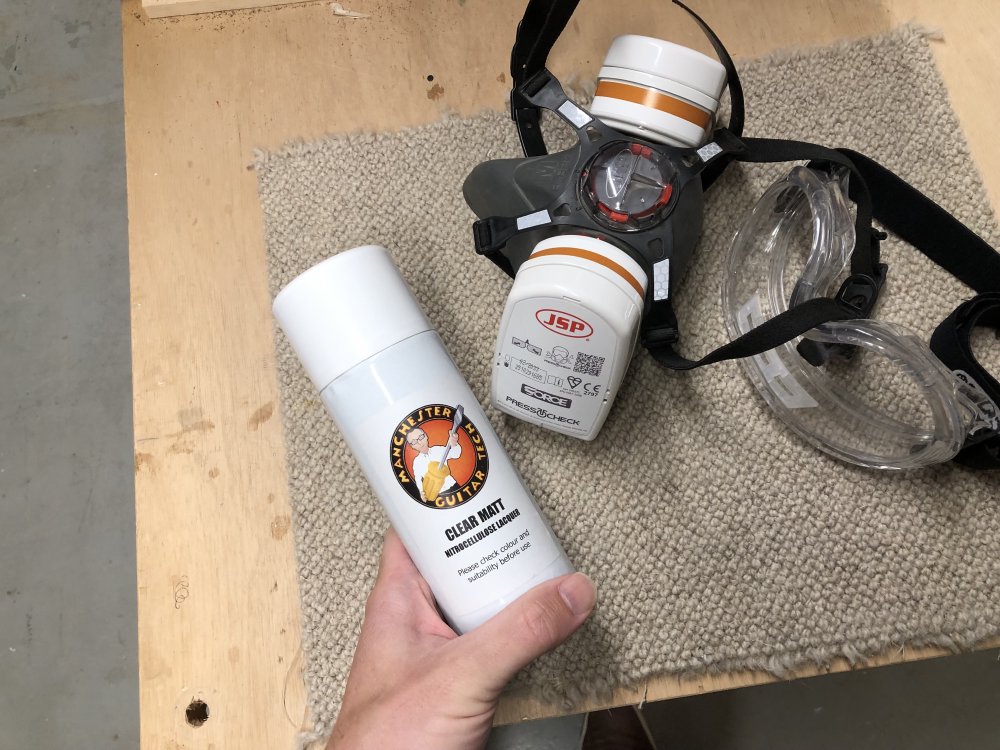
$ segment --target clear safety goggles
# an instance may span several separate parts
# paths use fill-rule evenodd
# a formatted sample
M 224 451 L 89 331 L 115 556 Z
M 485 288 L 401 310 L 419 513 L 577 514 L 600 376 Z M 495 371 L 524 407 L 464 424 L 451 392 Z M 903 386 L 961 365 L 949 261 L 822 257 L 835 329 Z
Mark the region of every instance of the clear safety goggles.
M 967 372 L 949 370 L 923 340 L 902 326 L 869 319 L 824 323 L 806 334 L 767 352 L 741 360 L 748 376 L 774 411 L 793 431 L 819 449 L 845 461 L 872 468 L 911 469 L 947 461 L 956 456 L 973 434 L 1000 429 L 997 406 Z M 829 296 L 843 276 L 855 244 L 855 228 L 846 196 L 846 177 L 798 165 L 766 191 L 733 238 L 721 293 L 728 336 L 734 339 L 779 314 L 814 297 Z M 821 347 L 833 357 L 816 367 L 801 352 Z

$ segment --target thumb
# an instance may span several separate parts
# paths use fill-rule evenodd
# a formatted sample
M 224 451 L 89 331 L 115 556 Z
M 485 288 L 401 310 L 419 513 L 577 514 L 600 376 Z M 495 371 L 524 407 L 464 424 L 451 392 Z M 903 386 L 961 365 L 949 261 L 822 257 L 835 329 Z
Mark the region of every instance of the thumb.
M 489 620 L 460 638 L 455 642 L 461 652 L 455 656 L 469 670 L 463 673 L 477 675 L 476 681 L 491 694 L 498 695 L 517 672 L 533 660 L 564 642 L 582 625 L 593 609 L 596 599 L 596 592 L 590 579 L 582 573 L 574 573 L 544 582 L 527 592 Z

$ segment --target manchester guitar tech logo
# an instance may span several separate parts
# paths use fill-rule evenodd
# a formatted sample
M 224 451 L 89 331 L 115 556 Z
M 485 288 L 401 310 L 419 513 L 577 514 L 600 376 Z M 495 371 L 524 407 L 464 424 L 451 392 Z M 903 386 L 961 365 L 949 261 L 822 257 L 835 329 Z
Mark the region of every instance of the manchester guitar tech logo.
M 475 426 L 465 415 L 462 405 L 429 404 L 417 408 L 401 420 L 393 432 L 389 448 L 391 466 L 397 481 L 413 500 L 426 507 L 440 509 L 454 508 L 466 503 L 478 494 L 485 482 L 489 468 L 488 454 L 484 438 Z

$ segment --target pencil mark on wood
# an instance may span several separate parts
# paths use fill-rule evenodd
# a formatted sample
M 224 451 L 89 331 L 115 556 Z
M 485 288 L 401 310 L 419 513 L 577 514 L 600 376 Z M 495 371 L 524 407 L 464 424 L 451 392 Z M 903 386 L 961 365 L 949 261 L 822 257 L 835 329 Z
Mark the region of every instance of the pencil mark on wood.
M 181 575 L 175 582 L 173 588 L 174 606 L 178 611 L 190 595 L 190 587 L 189 580 L 187 575 Z

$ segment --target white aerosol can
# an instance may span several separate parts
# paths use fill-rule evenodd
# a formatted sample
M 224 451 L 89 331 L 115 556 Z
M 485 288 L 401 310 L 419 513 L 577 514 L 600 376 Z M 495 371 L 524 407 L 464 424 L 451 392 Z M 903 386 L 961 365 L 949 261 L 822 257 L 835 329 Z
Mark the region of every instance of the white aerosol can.
M 505 452 L 479 404 L 383 247 L 371 245 L 348 250 L 318 264 L 291 281 L 276 297 L 272 310 L 415 564 L 429 584 L 446 619 L 460 633 L 478 626 L 533 586 L 574 570 Z

